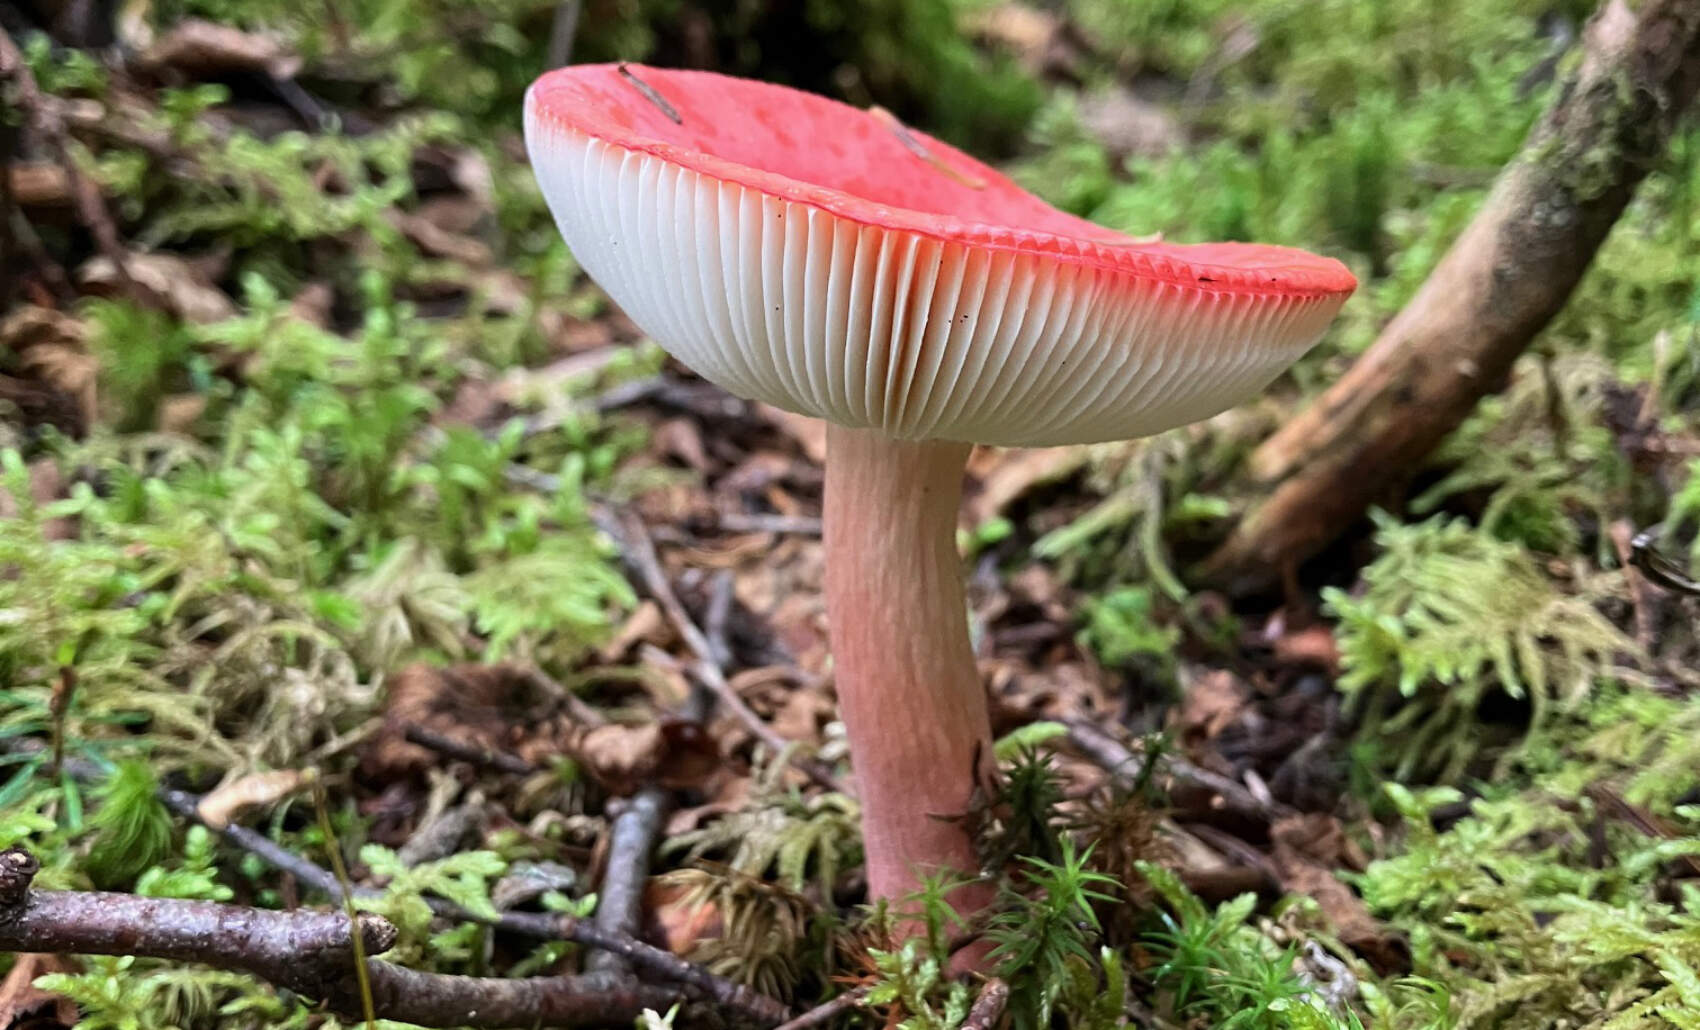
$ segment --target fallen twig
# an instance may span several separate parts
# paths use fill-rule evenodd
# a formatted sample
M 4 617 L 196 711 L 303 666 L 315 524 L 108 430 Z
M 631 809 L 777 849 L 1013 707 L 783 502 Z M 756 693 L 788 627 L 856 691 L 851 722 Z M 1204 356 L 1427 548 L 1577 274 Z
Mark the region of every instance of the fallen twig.
M 667 792 L 656 786 L 649 786 L 630 798 L 614 820 L 595 915 L 595 925 L 598 929 L 626 936 L 635 936 L 642 916 L 643 891 L 662 824 L 670 806 Z M 629 960 L 618 952 L 598 951 L 587 960 L 586 968 L 594 972 L 630 972 Z
M 1582 54 L 1482 206 L 1418 291 L 1350 370 L 1255 451 L 1246 467 L 1266 492 L 1197 572 L 1199 578 L 1242 592 L 1268 588 L 1284 567 L 1315 556 L 1424 463 L 1424 458 L 1474 411 L 1481 397 L 1503 388 L 1517 359 L 1566 302 L 1603 241 L 1661 155 L 1700 87 L 1700 4 L 1693 0 L 1648 0 L 1632 7 L 1621 0 L 1603 0 L 1584 33 Z
M 723 668 L 733 663 L 733 657 L 729 637 L 729 623 L 735 598 L 733 577 L 730 569 L 723 569 L 711 579 L 709 597 L 704 620 L 705 638 L 709 644 L 716 663 Z
M 822 521 L 819 517 L 807 516 L 793 516 L 774 514 L 749 514 L 732 512 L 717 515 L 714 520 L 715 528 L 728 532 L 752 532 L 819 537 L 822 533 Z
M 581 14 L 582 0 L 562 0 L 555 9 L 545 67 L 556 68 L 569 64 Z
M 0 951 L 122 955 L 185 961 L 246 973 L 324 1003 L 342 1015 L 361 1015 L 351 924 L 341 912 L 275 911 L 215 903 L 98 892 L 40 891 L 28 887 L 39 866 L 29 853 L 14 849 L 0 853 Z M 663 1009 L 681 1000 L 680 991 L 623 978 L 593 975 L 508 979 L 459 976 L 420 972 L 371 958 L 365 964 L 375 1016 L 431 1027 L 628 1026 L 644 1008 Z M 362 913 L 357 920 L 362 945 L 369 954 L 388 950 L 397 940 L 396 928 L 378 916 Z
M 867 986 L 862 986 L 840 995 L 775 1028 L 775 1030 L 804 1030 L 824 1024 L 853 1008 L 859 1007 L 866 998 L 871 989 Z
M 1158 772 L 1190 785 L 1213 792 L 1227 809 L 1257 821 L 1266 822 L 1296 814 L 1296 810 L 1272 798 L 1260 798 L 1249 789 L 1225 776 L 1212 772 L 1171 754 L 1161 754 L 1156 759 Z M 1066 724 L 1070 743 L 1121 782 L 1132 783 L 1147 759 L 1144 755 L 1135 753 L 1097 725 L 1081 720 L 1068 720 Z
M 482 924 L 502 932 L 538 940 L 566 940 L 588 947 L 616 953 L 653 976 L 679 984 L 759 1025 L 772 1026 L 790 1017 L 783 1003 L 693 964 L 664 949 L 646 943 L 629 934 L 604 928 L 593 922 L 554 914 L 509 912 L 494 920 L 468 911 L 442 898 L 425 898 L 432 911 L 445 918 Z M 295 854 L 254 830 L 234 823 L 222 828 L 211 827 L 227 841 L 336 901 L 342 901 L 344 891 L 334 874 L 306 858 Z M 205 826 L 199 814 L 199 796 L 186 791 L 167 788 L 158 793 L 164 805 L 182 817 Z M 65 770 L 79 779 L 98 779 L 101 773 L 90 764 L 69 759 Z M 356 898 L 382 897 L 382 891 L 356 887 Z
M 1657 647 L 1657 629 L 1660 598 L 1651 591 L 1646 577 L 1639 566 L 1644 563 L 1650 546 L 1645 541 L 1641 550 L 1635 548 L 1638 539 L 1629 520 L 1616 520 L 1609 526 L 1609 535 L 1623 568 L 1633 613 L 1634 636 L 1637 643 L 1648 656 L 1655 656 Z
M 843 793 L 849 793 L 827 764 L 801 753 L 756 713 L 729 684 L 722 667 L 714 660 L 714 647 L 677 598 L 658 559 L 646 526 L 634 516 L 620 521 L 610 512 L 600 510 L 593 513 L 598 526 L 621 544 L 622 556 L 645 590 L 659 605 L 694 657 L 686 668 L 696 679 L 711 690 L 719 701 L 760 741 L 775 754 L 787 757 L 790 763 L 823 787 Z
M 485 750 L 417 725 L 408 725 L 404 731 L 404 737 L 408 741 L 450 758 L 513 775 L 525 775 L 538 771 L 536 766 L 514 755 Z
M 1653 542 L 1657 527 L 1637 533 L 1631 542 L 1630 563 L 1649 580 L 1667 590 L 1689 596 L 1700 596 L 1700 583 L 1689 577 L 1678 564 L 1665 556 L 1654 547 Z
M 10 78 L 15 84 L 19 104 L 32 127 L 39 133 L 55 160 L 63 169 L 70 187 L 71 197 L 85 226 L 93 236 L 99 249 L 114 266 L 116 278 L 125 292 L 134 299 L 142 299 L 141 290 L 129 273 L 126 255 L 113 221 L 98 190 L 83 176 L 70 150 L 67 129 L 55 106 L 46 102 L 35 79 L 16 44 L 4 28 L 0 28 L 0 78 Z

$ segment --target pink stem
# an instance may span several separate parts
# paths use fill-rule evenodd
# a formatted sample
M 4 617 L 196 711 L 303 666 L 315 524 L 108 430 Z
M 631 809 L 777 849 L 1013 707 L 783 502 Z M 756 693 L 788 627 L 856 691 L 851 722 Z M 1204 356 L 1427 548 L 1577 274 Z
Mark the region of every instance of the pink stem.
M 837 690 L 863 810 L 863 829 L 870 897 L 896 900 L 917 887 L 923 874 L 943 869 L 974 876 L 978 864 L 970 836 L 962 824 L 948 819 L 966 813 L 977 784 L 988 783 L 995 770 L 986 700 L 969 641 L 962 569 L 954 537 L 968 447 L 965 443 L 901 441 L 873 431 L 829 427 L 824 509 L 826 595 Z M 982 907 L 992 896 L 992 887 L 978 883 L 951 896 L 960 911 Z

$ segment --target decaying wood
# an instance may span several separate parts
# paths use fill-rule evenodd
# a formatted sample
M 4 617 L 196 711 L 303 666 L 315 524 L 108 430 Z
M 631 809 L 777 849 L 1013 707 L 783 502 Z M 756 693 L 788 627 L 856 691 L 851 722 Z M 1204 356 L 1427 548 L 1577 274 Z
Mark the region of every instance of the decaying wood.
M 1239 592 L 1267 588 L 1289 567 L 1318 553 L 1401 483 L 1486 395 L 1504 388 L 1515 360 L 1564 304 L 1643 178 L 1651 170 L 1700 84 L 1700 0 L 1648 0 L 1634 13 L 1620 0 L 1607 0 L 1588 25 L 1581 60 L 1535 126 L 1517 159 L 1502 174 L 1481 210 L 1410 301 L 1348 373 L 1258 449 L 1250 463 L 1251 476 L 1267 490 L 1225 543 L 1197 570 L 1199 579 Z

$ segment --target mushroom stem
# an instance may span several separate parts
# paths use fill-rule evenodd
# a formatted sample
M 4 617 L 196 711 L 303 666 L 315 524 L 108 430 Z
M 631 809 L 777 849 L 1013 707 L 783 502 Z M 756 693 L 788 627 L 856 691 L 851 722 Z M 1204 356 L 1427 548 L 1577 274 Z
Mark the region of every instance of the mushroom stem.
M 863 830 L 870 898 L 897 900 L 918 887 L 923 876 L 943 870 L 974 876 L 978 865 L 972 839 L 961 817 L 968 811 L 977 784 L 987 783 L 995 771 L 986 699 L 969 641 L 962 568 L 954 537 L 969 444 L 899 440 L 875 431 L 829 425 L 824 505 L 825 587 L 838 697 L 863 810 Z M 990 884 L 978 883 L 958 889 L 950 900 L 961 912 L 980 908 L 993 896 Z

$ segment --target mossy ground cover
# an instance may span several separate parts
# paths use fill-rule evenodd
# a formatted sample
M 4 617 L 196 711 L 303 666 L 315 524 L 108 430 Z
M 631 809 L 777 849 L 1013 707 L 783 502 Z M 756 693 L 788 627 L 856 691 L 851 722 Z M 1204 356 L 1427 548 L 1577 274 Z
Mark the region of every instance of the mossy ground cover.
M 942 974 L 939 954 L 960 930 L 934 899 L 928 934 L 897 948 L 859 911 L 855 802 L 805 782 L 724 716 L 694 745 L 657 721 L 686 699 L 685 651 L 604 530 L 608 512 L 633 511 L 650 527 L 679 595 L 721 644 L 732 681 L 784 735 L 843 767 L 818 619 L 818 440 L 793 418 L 723 399 L 672 366 L 577 272 L 532 186 L 517 137 L 521 90 L 542 68 L 561 6 L 548 1 L 296 3 L 178 0 L 114 18 L 117 46 L 4 11 L 36 78 L 71 127 L 74 157 L 105 195 L 140 289 L 123 288 L 65 203 L 15 196 L 11 224 L 29 230 L 0 330 L 0 763 L 0 846 L 25 846 L 44 862 L 38 884 L 283 907 L 326 900 L 160 804 L 161 784 L 201 791 L 290 851 L 322 863 L 333 845 L 404 936 L 393 958 L 421 969 L 511 977 L 577 968 L 579 948 L 515 941 L 431 917 L 427 895 L 470 909 L 594 910 L 613 799 L 659 779 L 676 802 L 646 894 L 648 938 L 801 1007 L 865 986 L 868 1025 L 957 1026 L 977 991 Z M 1248 495 L 1236 471 L 1247 450 L 1366 347 L 1460 230 L 1568 67 L 1587 4 L 1410 0 L 1078 0 L 1016 9 L 975 0 L 790 4 L 584 3 L 573 57 L 704 63 L 869 102 L 997 159 L 1052 202 L 1129 232 L 1295 244 L 1342 257 L 1365 284 L 1324 342 L 1258 404 L 1152 440 L 1061 457 L 981 453 L 964 541 L 1009 777 L 983 834 L 1002 892 L 987 926 L 1014 1027 L 1700 1027 L 1700 684 L 1695 603 L 1628 569 L 1634 532 L 1681 565 L 1700 563 L 1700 131 L 1681 132 L 1561 315 L 1493 397 L 1359 533 L 1304 570 L 1286 597 L 1235 602 L 1189 589 L 1181 575 Z M 83 959 L 45 971 L 38 988 L 73 1001 L 88 1027 L 331 1026 L 338 1020 L 248 977 L 150 960 Z M 1154 757 L 1163 753 L 1270 792 L 1273 818 L 1224 820 Z M 273 41 L 276 73 L 238 56 L 143 60 L 195 19 Z M 1117 779 L 1070 747 L 1062 721 L 1119 722 L 1144 758 Z M 524 759 L 519 773 L 422 748 L 409 726 Z M 0 126 L 13 169 L 49 166 L 9 107 Z

